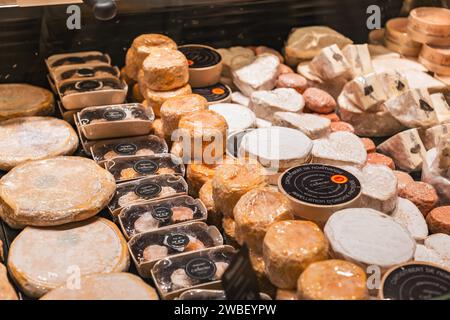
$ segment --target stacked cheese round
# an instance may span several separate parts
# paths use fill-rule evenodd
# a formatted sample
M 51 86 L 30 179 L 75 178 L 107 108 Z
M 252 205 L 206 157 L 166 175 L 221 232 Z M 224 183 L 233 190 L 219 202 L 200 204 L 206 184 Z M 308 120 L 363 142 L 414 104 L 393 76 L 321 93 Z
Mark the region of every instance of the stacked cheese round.
M 411 11 L 409 16 L 407 29 L 409 37 L 416 42 L 441 46 L 446 46 L 450 45 L 450 10 L 445 8 L 425 7 L 420 7 Z
M 408 35 L 407 32 L 408 19 L 400 17 L 389 20 L 386 24 L 386 31 L 384 37 L 384 43 L 387 48 L 391 50 L 407 56 L 417 57 L 420 51 L 421 47 L 421 43 L 411 40 Z

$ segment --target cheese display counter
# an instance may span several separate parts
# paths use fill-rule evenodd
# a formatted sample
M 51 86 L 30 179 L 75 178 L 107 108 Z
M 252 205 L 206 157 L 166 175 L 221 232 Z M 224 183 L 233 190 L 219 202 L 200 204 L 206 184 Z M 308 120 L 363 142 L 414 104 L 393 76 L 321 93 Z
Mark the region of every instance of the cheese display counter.
M 166 1 L 106 0 L 0 1 L 0 266 L 0 300 L 300 300 L 411 300 L 448 299 L 450 283 L 450 12 L 447 1 L 314 1 L 274 0 Z

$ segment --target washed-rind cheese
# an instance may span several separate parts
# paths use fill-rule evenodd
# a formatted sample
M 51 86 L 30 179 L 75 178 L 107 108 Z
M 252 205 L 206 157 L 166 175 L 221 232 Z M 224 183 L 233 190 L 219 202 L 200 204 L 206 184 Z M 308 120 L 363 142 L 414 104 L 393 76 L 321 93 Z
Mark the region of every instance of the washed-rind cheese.
M 311 139 L 317 139 L 327 135 L 330 131 L 331 120 L 317 115 L 307 114 L 301 114 L 290 112 L 274 112 L 274 123 L 279 126 L 293 128 L 301 131 Z
M 423 142 L 427 150 L 437 147 L 438 144 L 441 137 L 446 135 L 450 133 L 450 123 L 445 123 L 440 125 L 434 126 L 425 130 L 425 132 Z
M 428 235 L 428 227 L 423 215 L 414 203 L 407 199 L 399 197 L 397 201 L 397 206 L 391 217 L 396 221 L 405 227 L 411 234 L 416 241 L 423 241 Z
M 367 277 L 365 271 L 356 264 L 346 261 L 334 259 L 323 261 L 315 262 L 309 265 L 303 273 L 299 276 L 297 287 L 297 294 L 299 299 L 310 300 L 364 300 L 368 299 L 369 295 L 366 282 Z
M 338 131 L 330 134 L 329 136 L 319 139 L 313 141 L 312 156 L 312 163 L 318 163 L 334 165 L 345 165 L 362 166 L 366 162 L 367 154 L 363 143 L 359 137 L 352 133 L 343 131 Z
M 129 256 L 125 240 L 117 226 L 108 220 L 101 218 L 94 218 L 89 220 L 63 226 L 44 228 L 27 227 L 12 242 L 8 258 L 8 268 L 11 275 L 24 293 L 30 297 L 38 298 L 53 289 L 69 283 L 74 280 L 74 277 L 100 273 L 124 272 L 129 268 Z
M 436 93 L 430 95 L 434 109 L 435 110 L 438 121 L 438 123 L 442 123 L 441 124 L 450 122 L 450 107 L 445 97 L 442 93 Z
M 259 91 L 255 92 L 251 95 L 249 108 L 254 112 L 257 117 L 269 121 L 274 121 L 273 115 L 275 112 L 280 111 L 300 113 L 303 109 L 305 105 L 305 101 L 301 94 L 298 93 L 295 89 L 287 88 L 281 88 L 270 91 Z
M 253 62 L 238 69 L 232 71 L 234 84 L 239 88 L 241 92 L 247 96 L 251 96 L 254 91 L 271 90 L 275 87 L 276 80 L 279 74 L 279 68 L 280 62 L 277 56 L 266 54 L 257 57 Z
M 67 122 L 59 119 L 47 117 L 25 117 L 7 120 L 0 123 L 0 170 L 9 170 L 18 165 L 27 161 L 47 158 L 64 155 L 70 155 L 77 149 L 79 142 L 77 134 Z
M 380 80 L 378 74 L 373 73 L 367 75 L 359 76 L 355 78 L 344 86 L 344 92 L 348 99 L 362 110 L 365 111 L 376 111 L 376 108 L 387 99 L 387 96 Z
M 329 244 L 320 228 L 312 222 L 306 221 L 279 221 L 270 226 L 265 235 L 263 245 L 263 254 L 266 270 L 266 274 L 270 281 L 277 287 L 283 289 L 295 289 L 297 285 L 297 281 L 300 275 L 311 263 L 327 259 L 328 255 Z
M 54 101 L 53 94 L 48 90 L 38 87 L 26 84 L 0 84 L 0 121 L 18 117 L 33 116 L 44 116 L 52 114 L 54 110 Z
M 189 95 L 180 96 L 167 99 L 162 105 L 160 111 L 161 118 L 162 124 L 162 129 L 165 136 L 169 137 L 178 127 L 179 122 L 182 116 L 198 111 L 205 110 L 207 109 L 208 103 L 206 99 L 202 96 L 195 94 L 187 94 Z
M 7 300 L 18 300 L 18 297 L 11 283 L 9 282 L 6 267 L 2 264 L 0 262 L 0 301 Z
M 240 245 L 245 243 L 249 248 L 258 254 L 262 254 L 263 242 L 267 229 L 275 222 L 285 220 L 294 220 L 293 210 L 287 198 L 282 194 L 267 188 L 260 188 L 251 190 L 242 196 L 234 208 L 233 214 L 236 225 L 236 239 Z
M 393 219 L 387 215 L 375 210 L 367 208 L 353 208 L 339 211 L 333 214 L 325 225 L 324 231 L 333 251 L 334 256 L 340 258 L 357 263 L 363 266 L 376 265 L 380 267 L 384 270 L 395 265 L 406 262 L 412 259 L 415 248 L 415 241 L 407 230 Z
M 167 91 L 158 91 L 152 90 L 148 88 L 141 88 L 141 92 L 145 99 L 148 106 L 152 108 L 156 116 L 160 116 L 160 109 L 163 103 L 170 98 L 188 95 L 192 93 L 192 89 L 188 83 L 187 85 L 173 90 Z
M 387 111 L 383 104 L 379 108 L 381 110 L 374 112 L 364 112 L 355 105 L 342 93 L 338 98 L 339 112 L 342 121 L 350 123 L 355 128 L 355 133 L 361 136 L 372 137 L 381 137 L 393 135 L 405 129 L 407 129 Z
M 364 75 L 369 74 L 374 72 L 373 69 L 370 53 L 367 44 L 355 45 L 350 44 L 346 46 L 342 49 L 342 52 L 346 58 L 349 63 L 351 72 L 351 76 L 354 78 L 355 77 Z
M 350 74 L 350 65 L 342 52 L 336 44 L 330 46 L 322 49 L 318 55 L 310 62 L 310 67 L 313 72 L 323 80 L 331 80 L 341 76 L 346 76 Z
M 288 128 L 274 126 L 267 128 L 261 128 L 253 130 L 243 136 L 238 152 L 240 156 L 246 156 L 259 161 L 264 167 L 278 171 L 278 169 L 283 169 L 308 162 L 313 145 L 313 141 L 300 131 Z M 297 147 L 293 148 L 294 144 Z
M 424 128 L 432 126 L 438 123 L 436 112 L 434 110 L 430 95 L 426 89 L 413 89 L 407 91 L 400 95 L 390 99 L 385 102 L 385 106 L 390 113 L 401 123 L 407 127 L 412 128 L 420 127 Z
M 426 154 L 426 156 L 423 162 L 422 171 L 422 181 L 427 183 L 433 186 L 438 194 L 439 195 L 439 199 L 442 204 L 450 204 L 450 179 L 446 176 L 442 175 L 441 170 L 439 170 L 437 162 L 437 149 L 432 147 Z
M 61 287 L 52 290 L 43 296 L 40 300 L 157 300 L 159 299 L 155 289 L 151 287 L 140 278 L 130 273 L 100 273 L 85 276 L 80 279 L 79 287 L 73 288 L 66 284 Z
M 228 125 L 228 129 L 229 133 L 243 130 L 254 127 L 256 122 L 256 117 L 254 112 L 248 108 L 244 106 L 238 104 L 228 103 L 220 103 L 209 106 L 209 110 L 214 111 L 221 115 L 226 119 Z
M 138 80 L 143 82 L 143 84 L 152 90 L 161 91 L 167 91 L 176 89 L 186 85 L 189 80 L 189 68 L 188 61 L 184 54 L 179 51 L 165 48 L 152 48 L 149 52 L 149 54 L 143 63 L 142 69 L 143 71 L 143 77 Z
M 107 171 L 99 166 L 92 160 L 79 157 L 58 157 L 49 159 L 27 162 L 14 168 L 0 180 L 0 200 L 2 207 L 2 219 L 13 228 L 21 228 L 28 225 L 35 226 L 52 226 L 64 224 L 70 222 L 84 220 L 95 215 L 106 206 L 114 194 L 116 187 L 114 177 Z
M 241 197 L 246 193 L 254 188 L 266 186 L 267 182 L 263 167 L 256 163 L 242 162 L 243 163 L 223 164 L 217 168 L 212 180 L 213 194 L 213 198 L 216 210 L 224 214 L 224 216 L 232 217 L 234 207 Z
M 407 172 L 420 171 L 422 166 L 423 160 L 426 154 L 426 150 L 421 140 L 417 129 L 411 129 L 399 133 L 390 138 L 378 146 L 377 150 L 390 157 L 394 160 L 396 167 Z
M 343 169 L 347 170 L 356 176 L 362 185 L 362 195 L 360 199 L 360 206 L 374 209 L 387 214 L 391 213 L 397 207 L 397 186 L 398 184 L 396 176 L 390 168 L 384 165 L 367 164 L 361 171 L 352 167 L 346 167 Z

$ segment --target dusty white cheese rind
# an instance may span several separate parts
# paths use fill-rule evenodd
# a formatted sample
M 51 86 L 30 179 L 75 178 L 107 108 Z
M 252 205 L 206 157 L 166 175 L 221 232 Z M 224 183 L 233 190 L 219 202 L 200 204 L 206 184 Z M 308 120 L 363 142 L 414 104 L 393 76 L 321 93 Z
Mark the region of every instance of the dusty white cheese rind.
M 424 139 L 423 138 L 424 146 L 425 146 L 427 150 L 437 147 L 440 138 L 450 133 L 450 123 L 446 123 L 435 126 L 434 126 L 425 130 Z
M 301 114 L 290 112 L 274 112 L 274 123 L 279 126 L 292 128 L 299 130 L 305 134 L 312 139 L 316 139 L 324 136 L 328 134 L 330 130 L 331 120 L 324 117 L 319 116 L 310 114 Z
M 351 44 L 346 46 L 341 50 L 349 63 L 352 77 L 355 77 L 368 74 L 373 72 L 373 68 L 370 53 L 367 44 L 355 45 Z
M 438 122 L 442 124 L 450 122 L 450 107 L 445 97 L 442 93 L 435 93 L 430 95 L 434 109 L 435 109 L 436 115 L 438 119 Z
M 416 241 L 423 241 L 428 235 L 428 228 L 427 224 L 423 215 L 414 203 L 407 199 L 399 197 L 397 201 L 397 206 L 391 217 L 396 221 L 405 227 L 411 234 Z
M 437 152 L 437 148 L 432 148 L 427 152 L 423 162 L 422 171 L 422 175 L 421 180 L 432 185 L 438 193 L 439 197 L 441 203 L 446 204 L 450 204 L 450 179 L 447 177 L 441 174 L 440 170 L 436 166 Z
M 331 80 L 341 76 L 344 76 L 350 73 L 350 67 L 349 63 L 342 52 L 336 44 L 323 48 L 320 52 L 310 63 L 310 67 L 313 72 L 323 80 Z
M 364 111 L 372 111 L 378 107 L 382 103 L 387 99 L 387 96 L 382 85 L 378 75 L 374 73 L 366 75 L 360 76 L 355 78 L 344 86 L 344 90 L 345 94 L 350 101 Z
M 228 125 L 228 131 L 229 133 L 243 130 L 254 127 L 256 122 L 256 117 L 253 111 L 246 107 L 238 104 L 230 103 L 220 103 L 209 106 L 209 109 L 216 112 L 224 117 Z

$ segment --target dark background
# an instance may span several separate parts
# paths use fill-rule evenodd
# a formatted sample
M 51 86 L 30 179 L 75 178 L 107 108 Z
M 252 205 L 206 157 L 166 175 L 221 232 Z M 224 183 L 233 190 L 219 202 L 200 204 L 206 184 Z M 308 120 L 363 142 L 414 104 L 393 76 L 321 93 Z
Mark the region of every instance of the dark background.
M 133 38 L 142 33 L 163 33 L 171 37 L 178 43 L 203 43 L 218 47 L 226 47 L 234 45 L 266 45 L 281 49 L 292 27 L 311 25 L 327 25 L 350 37 L 356 42 L 366 42 L 368 31 L 366 27 L 366 8 L 374 3 L 382 8 L 382 23 L 399 14 L 402 4 L 401 0 L 258 0 L 247 1 L 227 0 L 191 0 L 187 1 L 175 0 L 119 0 L 119 14 L 111 21 L 97 21 L 90 10 L 82 5 L 82 23 L 81 30 L 67 30 L 66 25 L 66 6 L 56 6 L 25 8 L 0 8 L 0 83 L 11 82 L 26 82 L 46 87 L 44 59 L 53 53 L 87 50 L 99 50 L 110 54 L 115 65 L 122 66 L 126 50 Z

